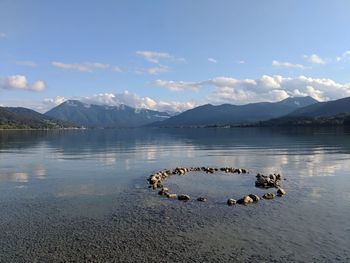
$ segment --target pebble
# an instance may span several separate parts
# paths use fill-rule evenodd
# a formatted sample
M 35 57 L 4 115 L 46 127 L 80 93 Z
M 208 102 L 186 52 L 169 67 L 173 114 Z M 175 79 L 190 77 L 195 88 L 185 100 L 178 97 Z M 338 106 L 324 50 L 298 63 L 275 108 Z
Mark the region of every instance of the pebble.
M 276 196 L 272 193 L 267 193 L 263 195 L 263 198 L 269 200 L 274 198 Z
M 227 205 L 232 206 L 236 204 L 238 202 L 236 200 L 231 198 L 232 199 L 228 199 L 227 201 Z
M 179 195 L 178 198 L 178 200 L 185 201 L 191 200 L 190 199 L 189 195 Z

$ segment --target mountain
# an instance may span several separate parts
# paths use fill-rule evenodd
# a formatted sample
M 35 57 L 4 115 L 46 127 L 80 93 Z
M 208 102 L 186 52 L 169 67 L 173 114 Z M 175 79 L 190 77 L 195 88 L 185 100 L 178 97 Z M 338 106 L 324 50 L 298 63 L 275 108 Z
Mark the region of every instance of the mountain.
M 13 128 L 20 129 L 41 129 L 64 128 L 73 128 L 78 126 L 72 124 L 50 117 L 46 116 L 35 111 L 30 109 L 19 107 L 0 107 L 0 129 L 9 129 Z
M 165 120 L 164 121 L 151 124 L 152 126 L 167 127 L 205 126 L 214 125 L 247 124 L 270 119 L 279 117 L 291 113 L 297 109 L 317 103 L 317 101 L 310 97 L 296 97 L 292 98 L 288 98 L 279 102 L 273 103 L 266 102 L 258 103 L 254 103 L 243 105 L 237 105 L 225 104 L 216 106 L 209 104 L 197 107 Z
M 300 109 L 296 110 L 288 115 L 290 117 L 296 117 L 300 116 L 305 117 L 315 117 L 328 116 L 332 116 L 344 113 L 350 113 L 350 97 L 339 99 L 334 101 L 322 102 L 304 107 Z
M 118 128 L 131 127 L 136 127 L 145 125 L 154 122 L 166 119 L 171 116 L 167 113 L 144 109 L 136 109 L 123 104 L 118 106 L 111 106 L 88 104 L 75 100 L 68 100 L 44 114 L 58 119 L 75 123 L 88 127 Z
M 321 102 L 304 107 L 296 110 L 285 116 L 273 119 L 267 121 L 262 123 L 263 126 L 270 125 L 290 126 L 291 125 L 348 125 L 350 122 L 350 97 L 346 97 L 348 98 L 344 98 L 332 101 L 325 102 Z

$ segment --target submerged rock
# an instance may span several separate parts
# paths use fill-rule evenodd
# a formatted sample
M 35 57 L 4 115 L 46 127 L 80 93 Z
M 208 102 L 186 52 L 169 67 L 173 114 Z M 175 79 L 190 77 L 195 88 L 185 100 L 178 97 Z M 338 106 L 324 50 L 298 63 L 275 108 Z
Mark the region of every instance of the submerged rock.
M 228 199 L 227 201 L 227 205 L 232 206 L 236 204 L 238 202 L 236 200 L 231 198 L 232 199 Z
M 274 198 L 276 196 L 272 193 L 267 193 L 263 195 L 263 198 L 269 200 Z
M 158 193 L 160 195 L 166 195 L 167 192 L 168 194 L 169 190 L 169 189 L 165 187 L 161 189 Z
M 189 195 L 179 195 L 178 198 L 178 200 L 185 201 L 191 200 L 190 199 Z
M 258 202 L 260 199 L 260 197 L 256 195 L 252 194 L 249 195 L 249 196 L 254 202 Z
M 166 193 L 166 195 L 165 193 L 166 197 L 176 199 L 177 198 L 177 194 L 173 193 Z
M 206 202 L 207 200 L 207 198 L 203 197 L 199 197 L 198 196 L 197 201 L 202 202 Z
M 246 205 L 254 202 L 254 201 L 250 196 L 246 196 L 238 200 L 239 205 L 240 204 L 242 204 Z
M 276 187 L 276 189 L 279 185 L 279 182 L 281 178 L 282 177 L 278 174 L 279 175 L 273 174 L 268 175 L 270 176 L 266 176 L 262 174 L 257 174 L 256 179 L 257 177 L 255 184 L 256 187 L 268 188 L 272 187 Z
M 286 191 L 284 189 L 280 188 L 278 188 L 277 193 L 278 196 L 281 196 L 286 194 Z

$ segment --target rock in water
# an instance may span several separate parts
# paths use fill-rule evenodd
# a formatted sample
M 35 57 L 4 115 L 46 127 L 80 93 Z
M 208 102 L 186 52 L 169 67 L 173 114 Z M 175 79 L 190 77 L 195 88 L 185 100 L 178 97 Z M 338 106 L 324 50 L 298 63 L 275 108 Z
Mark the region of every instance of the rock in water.
M 232 199 L 228 199 L 227 201 L 227 205 L 232 206 L 236 204 L 238 202 L 236 200 L 231 198 Z
M 207 200 L 208 199 L 204 197 L 201 197 L 197 198 L 197 201 L 202 202 L 206 202 Z
M 191 198 L 187 195 L 179 195 L 178 198 L 178 200 L 185 201 L 191 200 L 189 199 Z
M 164 187 L 165 188 L 163 188 L 157 193 L 160 195 L 166 195 L 168 193 L 169 189 Z
M 269 200 L 274 198 L 276 196 L 272 193 L 267 193 L 263 195 L 263 198 Z
M 166 193 L 166 196 L 169 198 L 175 198 L 176 199 L 177 198 L 177 194 L 173 193 Z
M 277 193 L 278 196 L 281 196 L 286 194 L 286 191 L 284 189 L 280 188 L 278 188 Z
M 239 204 L 243 204 L 246 205 L 254 202 L 254 201 L 250 196 L 246 196 L 244 197 L 239 200 L 238 201 Z
M 254 202 L 258 202 L 260 199 L 260 197 L 256 195 L 252 194 L 249 195 L 249 196 Z

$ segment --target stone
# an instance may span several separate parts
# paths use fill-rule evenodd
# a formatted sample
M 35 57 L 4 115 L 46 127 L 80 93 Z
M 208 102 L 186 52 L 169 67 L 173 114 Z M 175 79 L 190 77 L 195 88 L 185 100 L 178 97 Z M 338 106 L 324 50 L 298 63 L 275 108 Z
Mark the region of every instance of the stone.
M 254 202 L 254 200 L 249 196 L 245 196 L 243 199 L 243 204 L 249 204 Z
M 155 177 L 157 176 L 152 176 L 150 179 L 150 184 L 156 184 L 158 181 L 159 180 Z
M 178 200 L 185 201 L 191 200 L 189 199 L 191 198 L 187 195 L 179 195 L 178 198 Z
M 250 196 L 246 196 L 238 200 L 239 205 L 240 204 L 242 204 L 246 205 L 254 202 L 252 198 Z
M 228 199 L 227 201 L 227 205 L 232 206 L 236 204 L 238 202 L 236 200 L 231 198 L 232 199 Z
M 166 193 L 166 197 L 176 199 L 177 198 L 177 194 L 173 193 Z
M 277 193 L 278 196 L 281 196 L 286 194 L 286 191 L 284 189 L 280 188 L 278 188 Z
M 267 193 L 263 195 L 263 198 L 269 200 L 274 198 L 276 196 L 272 193 Z
M 249 195 L 249 196 L 254 202 L 258 202 L 260 199 L 260 197 L 256 195 L 252 194 Z
M 257 177 L 255 184 L 256 187 L 268 188 L 273 187 L 278 187 L 279 183 L 280 177 L 274 174 L 267 176 L 261 174 L 257 174 L 256 179 Z
M 272 181 L 276 181 L 276 175 L 272 174 L 270 174 L 269 177 Z
M 207 198 L 203 197 L 199 197 L 198 196 L 197 201 L 202 202 L 206 202 L 207 200 Z
M 164 187 L 157 193 L 160 195 L 166 195 L 166 193 L 170 190 L 168 188 Z

